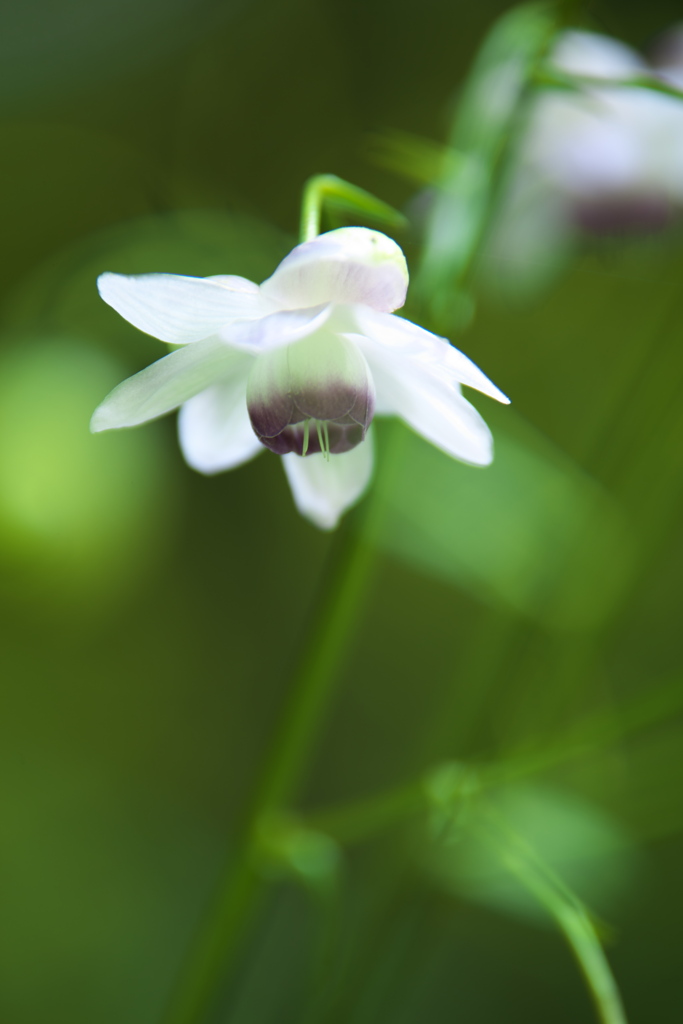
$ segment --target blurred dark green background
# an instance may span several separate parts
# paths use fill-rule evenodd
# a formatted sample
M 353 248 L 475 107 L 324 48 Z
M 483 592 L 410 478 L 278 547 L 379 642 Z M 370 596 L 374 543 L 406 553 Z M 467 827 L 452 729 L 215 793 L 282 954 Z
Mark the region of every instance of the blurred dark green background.
M 0 1020 L 9 1024 L 151 1024 L 157 1020 L 218 873 L 284 698 L 286 670 L 311 607 L 330 540 L 296 515 L 278 459 L 268 454 L 235 472 L 204 479 L 183 465 L 172 417 L 136 431 L 90 437 L 89 413 L 113 385 L 163 353 L 161 344 L 129 327 L 97 298 L 99 272 L 268 275 L 295 240 L 302 183 L 312 173 L 332 171 L 402 207 L 413 187 L 372 160 L 374 134 L 394 128 L 442 141 L 455 93 L 486 31 L 509 5 L 375 0 L 346 2 L 34 0 L 6 9 L 0 47 L 3 236 L 0 374 L 0 543 L 2 630 L 0 913 Z M 615 736 L 636 702 L 664 688 L 673 708 L 648 729 L 584 750 L 509 795 L 512 816 L 572 876 L 572 842 L 578 843 L 576 887 L 609 928 L 609 955 L 632 1021 L 680 1021 L 682 727 L 674 708 L 683 685 L 680 627 L 683 383 L 683 237 L 661 245 L 597 246 L 533 305 L 482 303 L 472 328 L 456 341 L 513 400 L 511 410 L 475 399 L 497 437 L 497 462 L 486 472 L 457 465 L 405 432 L 398 462 L 380 469 L 375 493 L 382 524 L 372 584 L 348 650 L 301 804 L 315 809 L 407 783 L 444 760 L 493 760 L 528 746 L 559 750 L 568 732 L 601 714 Z M 415 857 L 416 833 L 406 825 L 347 851 L 326 972 L 326 1024 L 445 1021 L 575 1024 L 593 1018 L 588 998 L 561 938 L 506 890 L 474 880 L 482 858 L 465 849 L 459 871 Z M 217 1019 L 253 1023 L 302 1021 L 323 911 L 293 883 L 275 885 Z M 584 23 L 641 47 L 681 15 L 677 2 L 595 3 Z M 380 422 L 378 458 L 399 428 Z

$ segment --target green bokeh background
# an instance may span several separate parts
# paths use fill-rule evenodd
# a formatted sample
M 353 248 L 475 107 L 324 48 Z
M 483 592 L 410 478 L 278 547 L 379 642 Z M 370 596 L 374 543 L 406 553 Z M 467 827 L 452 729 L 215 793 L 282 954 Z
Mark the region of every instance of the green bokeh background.
M 508 5 L 437 0 L 161 1 L 34 2 L 9 9 L 0 47 L 3 230 L 0 325 L 0 604 L 2 611 L 0 754 L 0 1020 L 9 1024 L 147 1024 L 157 1020 L 215 883 L 287 692 L 287 670 L 309 617 L 331 540 L 297 515 L 278 459 L 267 454 L 235 472 L 204 479 L 183 465 L 172 417 L 132 432 L 91 437 L 89 413 L 113 385 L 163 353 L 161 344 L 131 328 L 98 299 L 94 280 L 99 272 L 268 275 L 295 240 L 302 183 L 313 173 L 332 171 L 403 208 L 414 187 L 373 159 L 376 133 L 397 130 L 443 140 L 452 100 L 485 33 Z M 380 525 L 371 583 L 340 669 L 338 687 L 300 800 L 315 809 L 406 784 L 443 761 L 495 760 L 523 747 L 555 749 L 597 713 L 615 733 L 634 702 L 666 688 L 672 711 L 632 737 L 587 747 L 499 798 L 502 806 L 607 924 L 608 952 L 632 1022 L 680 1021 L 681 829 L 680 617 L 683 383 L 683 237 L 662 244 L 595 247 L 533 304 L 483 298 L 472 327 L 456 341 L 514 401 L 509 410 L 475 397 L 497 440 L 497 462 L 486 472 L 454 464 L 399 426 L 379 423 L 375 505 Z M 287 879 L 273 886 L 216 1019 L 247 1024 L 301 1021 L 314 970 L 321 970 L 328 1001 L 315 1019 L 330 1024 L 443 1021 L 575 1024 L 592 1018 L 590 1003 L 562 940 L 473 844 L 431 857 L 414 856 L 418 832 L 398 826 L 344 852 L 340 904 L 332 914 Z M 594 3 L 587 24 L 641 47 L 681 14 L 676 2 Z M 321 918 L 332 930 L 329 961 L 317 966 Z

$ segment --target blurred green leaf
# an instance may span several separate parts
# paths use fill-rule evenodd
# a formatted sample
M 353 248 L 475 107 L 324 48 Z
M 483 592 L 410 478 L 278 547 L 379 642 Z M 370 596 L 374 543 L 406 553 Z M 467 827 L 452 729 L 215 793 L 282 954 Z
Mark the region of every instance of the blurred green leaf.
M 168 453 L 158 432 L 125 433 L 102 439 L 89 435 L 88 424 L 92 409 L 123 372 L 113 359 L 83 343 L 60 336 L 16 343 L 0 359 L 0 558 L 27 582 L 26 572 L 57 581 L 60 599 L 72 592 L 113 591 L 113 584 L 138 572 L 167 536 L 172 520 Z
M 628 581 L 634 558 L 633 540 L 619 508 L 602 489 L 509 409 L 502 412 L 487 410 L 496 441 L 494 463 L 487 468 L 474 468 L 455 462 L 401 426 L 395 425 L 397 451 L 386 461 L 380 457 L 377 490 L 384 517 L 377 541 L 388 551 L 429 574 L 470 591 L 487 601 L 500 603 L 553 629 L 594 629 L 612 612 Z
M 527 785 L 508 786 L 477 803 L 471 799 L 464 827 L 454 804 L 453 826 L 440 837 L 428 859 L 430 871 L 449 890 L 467 898 L 537 923 L 548 922 L 536 898 L 510 874 L 506 860 L 507 847 L 503 839 L 492 841 L 487 818 L 505 823 L 502 830 L 519 836 L 524 847 L 590 905 L 605 913 L 613 910 L 627 894 L 632 883 L 637 865 L 635 849 L 628 835 L 607 813 L 577 796 L 555 788 Z M 493 815 L 488 810 L 489 801 L 493 808 Z
M 456 173 L 461 161 L 459 154 L 441 143 L 406 132 L 388 130 L 372 137 L 370 141 L 370 157 L 374 163 L 421 185 L 431 184 L 445 175 Z

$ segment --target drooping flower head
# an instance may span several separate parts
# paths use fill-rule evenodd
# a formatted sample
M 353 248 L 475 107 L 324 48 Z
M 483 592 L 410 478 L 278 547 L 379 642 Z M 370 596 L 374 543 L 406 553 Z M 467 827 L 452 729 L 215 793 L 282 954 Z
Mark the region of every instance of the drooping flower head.
M 678 89 L 683 91 L 683 22 L 667 30 L 654 41 L 650 51 L 650 62 L 657 75 L 664 81 Z
M 683 100 L 633 83 L 656 78 L 675 86 L 683 80 L 680 37 L 673 35 L 661 43 L 653 66 L 627 45 L 607 36 L 573 29 L 559 35 L 548 58 L 549 69 L 576 81 L 576 88 L 539 90 L 530 105 L 528 119 L 513 157 L 504 194 L 489 236 L 482 264 L 492 286 L 517 296 L 523 289 L 545 284 L 582 242 L 606 237 L 636 237 L 664 231 L 683 216 Z
M 540 174 L 555 182 L 580 228 L 590 232 L 654 230 L 670 222 L 683 202 L 683 103 L 674 97 L 640 87 L 619 84 L 633 78 L 653 76 L 652 68 L 633 50 L 615 39 L 587 32 L 568 31 L 558 39 L 551 60 L 560 71 L 593 79 L 593 86 L 574 92 L 545 95 L 537 102 L 536 119 L 531 129 L 529 154 Z
M 492 461 L 492 439 L 486 424 L 460 391 L 463 383 L 503 402 L 508 400 L 470 360 L 444 340 L 393 314 L 404 304 L 408 283 L 407 263 L 398 245 L 383 233 L 356 226 L 329 232 L 296 247 L 261 286 L 235 276 L 197 278 L 157 273 L 131 277 L 107 273 L 98 278 L 103 299 L 140 330 L 179 347 L 118 386 L 93 413 L 92 431 L 138 425 L 179 407 L 179 441 L 187 463 L 209 475 L 239 465 L 266 448 L 281 455 L 298 509 L 321 528 L 334 528 L 342 512 L 361 496 L 371 477 L 373 457 L 371 423 L 374 415 L 396 415 L 452 457 L 480 466 Z

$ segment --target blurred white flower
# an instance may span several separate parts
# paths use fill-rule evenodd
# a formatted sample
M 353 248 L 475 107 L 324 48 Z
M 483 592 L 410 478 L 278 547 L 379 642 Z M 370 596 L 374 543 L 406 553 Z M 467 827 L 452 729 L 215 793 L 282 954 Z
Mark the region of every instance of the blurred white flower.
M 661 35 L 655 42 L 650 53 L 650 63 L 657 75 L 663 80 L 678 89 L 683 91 L 683 23 L 673 27 Z
M 579 32 L 568 32 L 559 40 L 551 62 L 561 71 L 602 80 L 606 83 L 574 93 L 554 91 L 539 98 L 529 131 L 527 159 L 541 177 L 553 182 L 568 202 L 569 213 L 582 228 L 595 231 L 664 226 L 683 202 L 683 103 L 677 98 L 640 87 L 625 87 L 610 83 L 652 73 L 650 68 L 628 47 L 610 38 Z
M 492 437 L 483 419 L 461 394 L 462 383 L 505 403 L 507 399 L 471 361 L 445 340 L 392 313 L 404 304 L 409 276 L 403 253 L 394 241 L 379 232 L 355 227 L 334 230 L 296 247 L 261 286 L 235 276 L 200 278 L 163 274 L 128 276 L 106 273 L 97 281 L 102 298 L 137 328 L 178 348 L 118 386 L 93 413 L 92 431 L 134 426 L 180 407 L 179 441 L 187 463 L 207 475 L 233 468 L 267 448 L 281 455 L 298 510 L 322 529 L 333 529 L 343 511 L 360 497 L 371 478 L 373 459 L 370 425 L 374 414 L 400 416 L 409 426 L 452 457 L 479 466 L 492 461 Z
M 609 37 L 580 31 L 567 31 L 559 39 L 548 62 L 560 72 L 602 81 L 582 84 L 576 89 L 545 89 L 535 98 L 511 173 L 506 194 L 490 240 L 489 253 L 498 274 L 504 263 L 514 277 L 543 272 L 560 260 L 582 235 L 606 235 L 657 231 L 669 225 L 683 209 L 683 100 L 647 88 L 617 84 L 639 76 L 659 76 L 674 85 L 683 78 L 683 64 L 673 60 L 671 45 L 660 67 L 649 66 L 633 49 Z

